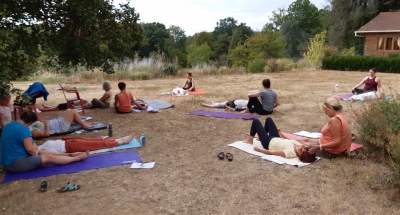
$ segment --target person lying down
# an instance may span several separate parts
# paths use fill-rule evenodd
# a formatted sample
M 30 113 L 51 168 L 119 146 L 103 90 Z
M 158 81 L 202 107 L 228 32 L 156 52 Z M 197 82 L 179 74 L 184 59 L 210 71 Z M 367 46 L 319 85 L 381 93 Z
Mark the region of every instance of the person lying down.
M 377 99 L 381 97 L 381 94 L 379 92 L 375 91 L 371 91 L 371 92 L 364 93 L 356 95 L 352 95 L 350 98 L 346 99 L 339 97 L 339 100 L 347 101 L 351 101 L 353 102 L 358 101 L 362 101 L 373 100 Z
M 247 108 L 248 100 L 228 100 L 230 101 L 221 102 L 217 102 L 211 101 L 211 104 L 200 103 L 200 105 L 204 107 L 219 108 L 225 108 L 226 111 L 232 111 L 230 112 L 238 111 L 242 111 L 246 109 Z
M 60 140 L 49 140 L 44 143 L 37 148 L 37 153 L 40 155 L 47 154 L 51 154 L 61 156 L 68 156 L 72 157 L 77 156 L 87 151 L 93 151 L 106 148 L 110 148 L 129 143 L 135 138 L 134 133 L 127 136 L 116 139 L 110 139 L 108 140 L 100 138 L 96 138 L 64 137 Z

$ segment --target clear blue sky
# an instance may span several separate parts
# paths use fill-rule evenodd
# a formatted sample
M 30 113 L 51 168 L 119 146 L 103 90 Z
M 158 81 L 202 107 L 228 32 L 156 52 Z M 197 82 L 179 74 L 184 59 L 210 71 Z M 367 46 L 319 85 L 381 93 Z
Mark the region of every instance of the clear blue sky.
M 295 0 L 131 0 L 130 5 L 134 7 L 136 11 L 140 14 L 140 22 L 156 22 L 163 23 L 167 28 L 171 25 L 176 25 L 184 30 L 187 36 L 203 31 L 213 31 L 218 21 L 227 17 L 232 17 L 239 22 L 245 23 L 254 30 L 261 30 L 264 25 L 268 22 L 272 11 L 282 7 L 286 8 Z M 327 0 L 310 0 L 313 4 L 319 8 L 323 8 L 324 5 L 328 5 Z M 127 0 L 114 0 L 114 4 L 123 3 L 127 2 Z

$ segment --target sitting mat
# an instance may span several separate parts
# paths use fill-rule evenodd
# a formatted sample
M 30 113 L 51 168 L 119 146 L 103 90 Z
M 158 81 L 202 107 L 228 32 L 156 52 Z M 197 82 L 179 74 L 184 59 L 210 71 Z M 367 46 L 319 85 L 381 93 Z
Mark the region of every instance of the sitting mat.
M 91 151 L 90 154 L 94 154 L 103 153 L 107 152 L 120 150 L 127 149 L 142 147 L 142 145 L 135 139 L 133 139 L 130 143 L 121 145 L 114 147 L 110 148 L 100 149 L 95 151 Z
M 242 114 L 227 112 L 215 112 L 203 110 L 197 110 L 195 111 L 187 113 L 191 115 L 208 116 L 220 118 L 224 118 L 239 119 L 247 119 L 245 120 L 253 119 L 257 119 L 261 116 L 256 115 Z
M 149 106 L 148 106 L 147 110 L 141 110 L 133 108 L 131 109 L 135 112 L 139 112 L 137 113 L 142 112 L 147 112 L 152 111 L 155 109 L 153 107 Z
M 23 179 L 31 179 L 51 176 L 54 175 L 73 173 L 88 170 L 102 168 L 119 165 L 135 162 L 142 162 L 142 160 L 138 154 L 133 150 L 122 152 L 116 152 L 91 156 L 84 160 L 64 165 L 55 165 L 51 164 L 46 167 L 44 167 L 25 172 L 17 173 L 7 172 L 2 182 L 4 183 Z
M 197 89 L 194 91 L 189 91 L 187 92 L 191 95 L 195 95 L 195 94 L 199 95 L 202 94 L 206 94 L 206 92 L 202 89 Z
M 70 134 L 74 132 L 82 129 L 82 127 L 81 125 L 77 123 L 73 123 L 68 131 L 59 133 L 52 134 L 49 136 L 58 136 L 63 135 Z M 100 122 L 92 122 L 93 127 L 88 129 L 83 129 L 87 131 L 98 130 L 106 129 L 107 127 L 107 126 Z
M 351 93 L 347 94 L 340 95 L 338 96 L 344 99 L 347 99 L 351 97 L 352 96 L 354 95 Z
M 150 106 L 156 109 L 165 109 L 169 108 L 174 107 L 174 105 L 169 103 L 162 100 L 144 100 L 145 103 Z

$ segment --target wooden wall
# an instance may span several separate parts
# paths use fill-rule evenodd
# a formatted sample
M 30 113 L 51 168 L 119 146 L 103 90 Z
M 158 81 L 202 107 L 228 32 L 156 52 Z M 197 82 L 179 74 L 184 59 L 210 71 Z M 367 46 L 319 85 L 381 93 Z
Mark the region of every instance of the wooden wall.
M 400 54 L 400 50 L 378 50 L 378 38 L 381 37 L 391 37 L 393 40 L 395 37 L 399 37 L 400 39 L 400 32 L 398 33 L 371 33 L 365 34 L 365 40 L 364 51 L 364 55 L 368 56 L 372 55 L 377 56 L 387 56 L 390 54 L 388 53 L 393 53 Z

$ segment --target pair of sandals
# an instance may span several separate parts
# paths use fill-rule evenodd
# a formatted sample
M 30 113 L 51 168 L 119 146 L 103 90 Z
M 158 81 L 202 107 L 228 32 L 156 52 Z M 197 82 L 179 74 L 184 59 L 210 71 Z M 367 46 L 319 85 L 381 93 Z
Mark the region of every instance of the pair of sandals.
M 233 155 L 230 153 L 226 153 L 226 156 L 224 152 L 220 152 L 218 155 L 218 157 L 221 161 L 222 160 L 225 158 L 225 155 L 229 162 L 233 161 Z
M 57 188 L 57 192 L 63 193 L 64 192 L 79 190 L 80 189 L 80 185 L 76 184 L 71 184 L 69 181 L 66 185 L 61 187 Z M 42 192 L 46 192 L 48 187 L 49 187 L 49 183 L 46 181 L 44 181 L 40 184 L 39 189 Z

